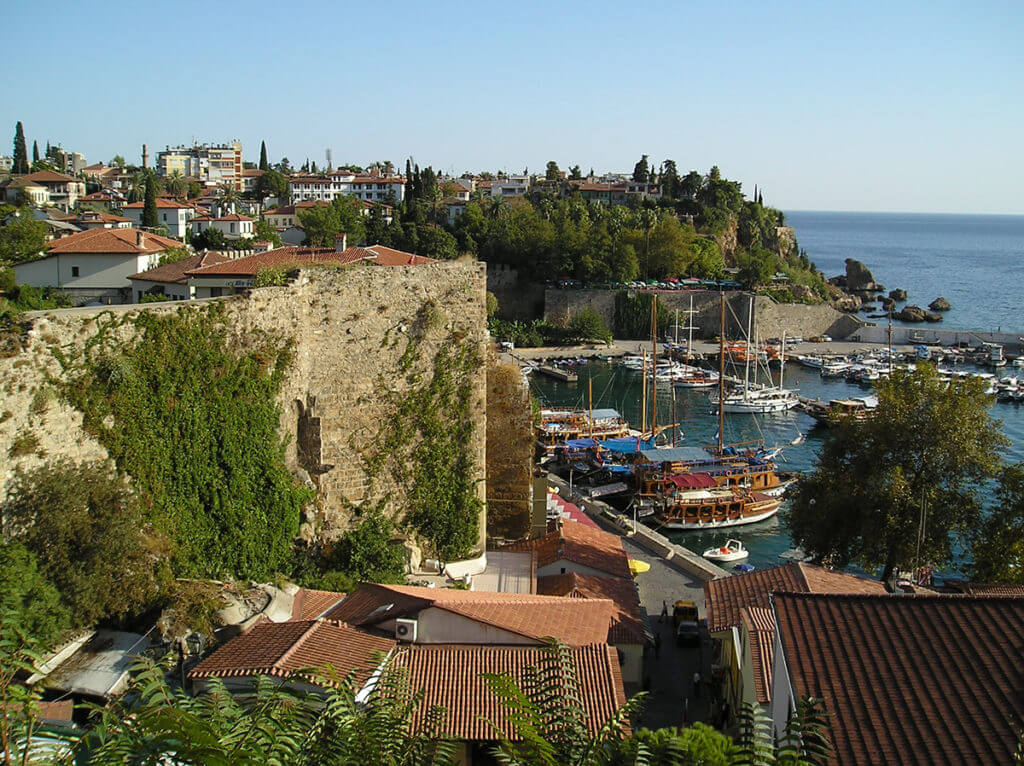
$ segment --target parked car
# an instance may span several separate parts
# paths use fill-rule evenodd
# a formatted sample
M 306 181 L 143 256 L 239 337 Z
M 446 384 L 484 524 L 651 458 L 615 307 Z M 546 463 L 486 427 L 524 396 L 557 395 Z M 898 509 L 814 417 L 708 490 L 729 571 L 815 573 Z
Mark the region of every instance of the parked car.
M 699 615 L 696 603 L 690 600 L 676 600 L 673 609 L 673 622 L 677 644 L 691 644 L 700 642 L 700 634 Z

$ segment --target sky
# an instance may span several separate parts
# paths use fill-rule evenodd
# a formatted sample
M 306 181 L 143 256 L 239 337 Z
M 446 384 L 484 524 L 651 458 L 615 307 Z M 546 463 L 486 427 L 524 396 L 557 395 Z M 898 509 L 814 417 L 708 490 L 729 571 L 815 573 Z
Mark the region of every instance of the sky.
M 58 143 L 95 161 L 108 161 L 117 153 L 138 164 L 143 142 L 152 154 L 169 144 L 242 140 L 246 160 L 258 161 L 260 141 L 266 140 L 271 161 L 323 162 L 330 147 L 335 165 L 390 160 L 402 168 L 407 157 L 445 172 L 542 171 L 547 161 L 598 171 L 629 172 L 643 153 L 655 164 L 671 158 L 682 172 L 719 166 L 724 176 L 762 190 L 765 203 L 782 209 L 1024 214 L 1024 4 L 1021 0 L 808 2 L 639 2 L 340 2 L 49 2 L 13 1 L 5 9 L 0 39 L 7 71 L 0 87 L 0 130 L 22 120 L 29 141 Z

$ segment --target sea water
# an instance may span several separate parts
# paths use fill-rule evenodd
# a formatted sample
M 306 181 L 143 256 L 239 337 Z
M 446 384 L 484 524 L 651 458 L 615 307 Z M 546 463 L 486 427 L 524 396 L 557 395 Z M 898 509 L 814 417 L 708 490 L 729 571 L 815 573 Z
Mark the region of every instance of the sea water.
M 794 228 L 800 246 L 827 277 L 845 274 L 845 258 L 859 259 L 888 291 L 900 287 L 908 292 L 908 303 L 925 308 L 938 297 L 946 297 L 952 307 L 935 327 L 967 330 L 1024 332 L 1024 216 L 847 213 L 786 211 L 786 223 Z

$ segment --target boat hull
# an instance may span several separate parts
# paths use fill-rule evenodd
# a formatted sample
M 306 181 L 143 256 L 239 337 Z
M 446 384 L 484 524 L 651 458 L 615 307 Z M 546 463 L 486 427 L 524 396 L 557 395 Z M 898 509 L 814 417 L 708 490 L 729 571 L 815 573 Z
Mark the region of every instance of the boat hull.
M 692 531 L 727 528 L 741 526 L 767 520 L 776 515 L 781 505 L 780 501 L 774 500 L 772 502 L 764 503 L 764 507 L 746 515 L 741 514 L 735 518 L 725 517 L 689 521 L 676 518 L 668 519 L 656 514 L 656 517 L 662 528 L 674 530 Z

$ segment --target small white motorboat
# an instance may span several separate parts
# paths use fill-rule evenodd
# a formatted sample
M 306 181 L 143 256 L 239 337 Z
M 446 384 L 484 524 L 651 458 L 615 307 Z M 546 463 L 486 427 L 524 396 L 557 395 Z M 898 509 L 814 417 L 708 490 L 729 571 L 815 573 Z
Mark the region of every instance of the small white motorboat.
M 730 562 L 742 560 L 748 557 L 748 552 L 744 547 L 740 540 L 730 539 L 722 546 L 710 548 L 703 553 L 703 557 L 709 560 L 719 562 Z

